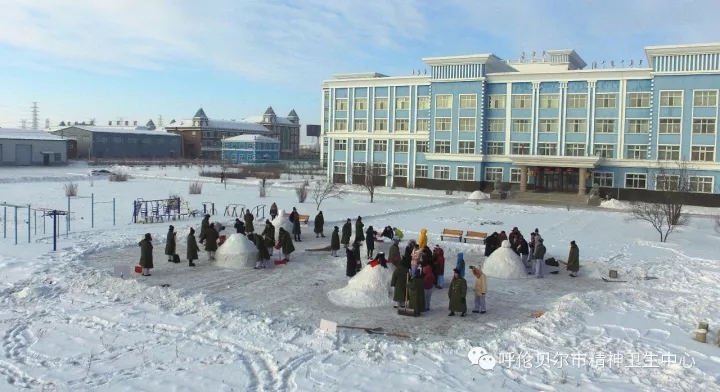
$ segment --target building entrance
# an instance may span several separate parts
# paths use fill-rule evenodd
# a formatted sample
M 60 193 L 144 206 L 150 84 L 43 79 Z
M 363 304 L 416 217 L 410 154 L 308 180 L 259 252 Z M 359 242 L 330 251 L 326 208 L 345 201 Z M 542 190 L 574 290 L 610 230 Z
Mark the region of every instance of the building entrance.
M 537 168 L 536 185 L 536 189 L 545 192 L 578 192 L 579 188 L 579 174 L 577 169 L 571 168 L 542 167 Z

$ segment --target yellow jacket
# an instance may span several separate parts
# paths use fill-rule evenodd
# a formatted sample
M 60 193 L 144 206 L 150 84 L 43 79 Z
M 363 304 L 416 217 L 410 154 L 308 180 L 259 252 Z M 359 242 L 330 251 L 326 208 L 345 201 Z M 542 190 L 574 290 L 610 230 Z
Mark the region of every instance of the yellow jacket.
M 420 232 L 418 243 L 419 246 L 421 250 L 428 244 L 427 231 L 426 229 L 421 229 Z
M 474 288 L 474 292 L 476 296 L 481 296 L 486 294 L 487 292 L 487 288 L 486 275 L 484 274 L 480 274 L 480 276 L 476 278 L 475 286 Z

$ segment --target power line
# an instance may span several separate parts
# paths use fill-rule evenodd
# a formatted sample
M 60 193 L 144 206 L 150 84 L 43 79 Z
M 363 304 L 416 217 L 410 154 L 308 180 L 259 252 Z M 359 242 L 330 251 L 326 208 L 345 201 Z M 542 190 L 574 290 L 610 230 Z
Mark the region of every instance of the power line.
M 38 109 L 37 102 L 33 102 L 32 111 L 32 129 L 35 130 L 39 130 L 39 111 Z
M 158 128 L 162 128 L 163 126 L 163 117 L 164 116 L 160 115 L 158 117 L 158 122 L 157 126 Z

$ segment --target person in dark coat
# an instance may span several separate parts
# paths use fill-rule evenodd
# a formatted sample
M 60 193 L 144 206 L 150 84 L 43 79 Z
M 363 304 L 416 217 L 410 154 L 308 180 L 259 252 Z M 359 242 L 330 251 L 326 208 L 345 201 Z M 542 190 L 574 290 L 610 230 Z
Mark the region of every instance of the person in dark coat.
M 211 225 L 210 223 L 210 219 L 211 215 L 207 214 L 206 214 L 203 219 L 201 223 L 201 229 L 199 237 L 199 241 L 201 245 L 204 241 L 205 239 L 206 229 Z
M 272 221 L 273 220 L 277 217 L 278 213 L 278 208 L 275 202 L 273 202 L 270 208 L 269 213 L 271 217 Z
M 389 239 L 393 239 L 395 236 L 392 226 L 386 226 L 383 230 L 381 234 L 381 237 L 384 237 Z
M 245 234 L 245 226 L 243 222 L 238 218 L 236 218 L 234 226 L 235 229 L 238 234 Z
M 499 235 L 496 231 L 489 236 L 485 239 L 484 244 L 485 242 L 485 256 L 488 257 L 497 249 L 499 245 L 498 243 L 499 237 Z
M 391 245 L 389 250 L 388 259 L 391 263 L 393 265 L 397 268 L 400 266 L 401 254 L 400 255 L 399 243 L 399 239 L 395 238 L 393 238 L 393 244 Z
M 351 219 L 348 218 L 346 222 L 343 226 L 342 228 L 341 243 L 343 245 L 347 248 L 349 246 L 351 238 L 352 232 L 352 226 Z
M 383 252 L 378 252 L 378 253 L 373 260 L 369 261 L 368 264 L 375 262 L 377 262 L 381 265 L 380 266 L 387 269 L 387 261 Z
M 146 233 L 143 240 L 141 240 L 138 244 L 141 250 L 140 261 L 139 263 L 142 268 L 142 276 L 151 276 L 150 269 L 154 268 L 153 261 L 153 251 L 152 238 L 150 233 Z
M 292 222 L 293 226 L 292 228 L 293 240 L 300 242 L 301 242 L 301 237 L 300 239 L 301 231 L 301 223 L 300 221 L 299 214 L 294 206 L 292 211 L 288 219 Z
M 267 244 L 266 238 L 262 235 L 252 234 L 252 239 L 258 251 L 258 260 L 255 265 L 254 269 L 266 268 L 266 263 L 270 260 L 270 255 Z
M 289 259 L 290 254 L 294 252 L 295 248 L 291 238 L 290 234 L 281 227 L 279 230 L 279 239 L 278 244 L 282 250 L 283 256 L 283 260 L 287 262 Z
M 580 265 L 579 264 L 579 249 L 574 240 L 570 244 L 570 249 L 568 258 L 567 263 L 567 269 L 570 273 L 570 277 L 577 277 L 577 273 L 579 270 Z
M 320 237 L 325 238 L 324 233 L 324 219 L 322 211 L 320 211 L 316 216 L 314 222 L 314 231 L 316 235 L 316 239 Z
M 375 240 L 377 233 L 373 228 L 372 226 L 369 226 L 365 234 L 366 246 L 367 250 L 366 248 L 367 257 L 370 258 L 373 256 L 374 249 L 375 245 Z
M 266 220 L 264 228 L 262 234 L 261 234 L 264 239 L 264 243 L 267 248 L 271 248 L 275 246 L 275 229 L 274 225 L 269 221 L 271 220 Z M 271 249 L 267 251 L 272 252 Z
M 358 243 L 354 243 L 352 247 L 346 249 L 346 256 L 347 260 L 346 265 L 346 276 L 350 278 L 354 277 L 358 270 L 359 258 L 356 257 L 355 248 L 358 248 Z
M 189 266 L 194 267 L 196 266 L 193 261 L 199 259 L 198 255 L 199 251 L 199 247 L 196 240 L 195 236 L 195 232 L 194 228 L 190 228 L 190 232 L 187 238 L 187 247 L 186 254 L 189 261 Z
M 436 279 L 436 283 L 435 287 L 439 289 L 443 289 L 444 281 L 445 265 L 444 250 L 438 245 L 436 245 L 433 251 L 434 264 L 435 266 L 434 272 Z
M 174 257 L 176 250 L 176 234 L 174 230 L 174 226 L 170 224 L 166 240 L 165 253 L 168 257 L 168 262 L 174 262 Z
M 528 272 L 531 266 L 529 260 L 529 246 L 527 242 L 522 235 L 518 235 L 516 238 L 517 245 L 515 247 L 516 253 L 520 255 L 521 260 L 525 266 Z
M 364 225 L 360 216 L 357 217 L 355 224 L 355 242 L 362 242 L 365 240 L 364 231 Z
M 406 290 L 409 278 L 409 270 L 404 268 L 396 268 L 391 278 L 391 287 L 394 287 L 393 299 L 396 303 L 395 308 L 402 307 L 404 308 L 408 299 Z
M 467 288 L 467 283 L 465 279 L 460 276 L 460 271 L 456 268 L 454 271 L 454 276 L 448 289 L 449 303 L 449 309 L 450 311 L 449 316 L 454 316 L 456 312 L 460 312 L 462 317 L 466 316 L 467 308 L 466 300 Z
M 209 259 L 211 260 L 215 260 L 215 253 L 218 248 L 217 242 L 219 238 L 219 235 L 214 226 L 210 225 L 206 230 L 205 241 L 205 249 L 208 253 Z
M 418 269 L 415 276 L 411 278 L 408 287 L 409 304 L 409 308 L 414 310 L 416 312 L 421 313 L 426 311 L 425 296 L 425 281 L 420 269 Z
M 330 246 L 331 250 L 331 256 L 338 257 L 338 251 L 340 248 L 340 244 L 339 227 L 335 226 L 333 231 L 331 235 L 331 242 Z
M 246 210 L 246 212 L 243 217 L 244 218 L 245 232 L 248 233 L 254 233 L 254 215 L 248 210 Z

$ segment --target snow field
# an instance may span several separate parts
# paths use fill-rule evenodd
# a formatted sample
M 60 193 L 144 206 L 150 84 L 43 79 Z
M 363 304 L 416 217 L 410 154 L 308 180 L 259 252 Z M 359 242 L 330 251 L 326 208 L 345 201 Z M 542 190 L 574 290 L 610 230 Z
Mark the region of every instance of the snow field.
M 327 294 L 330 301 L 335 305 L 356 308 L 378 307 L 392 305 L 390 293 L 390 284 L 392 273 L 391 268 L 384 268 L 378 265 L 374 267 L 365 264 L 361 270 L 353 277 L 348 282 L 347 286 L 341 289 L 333 290 Z

